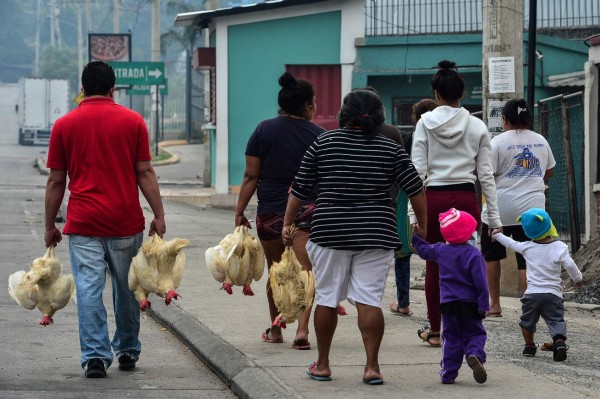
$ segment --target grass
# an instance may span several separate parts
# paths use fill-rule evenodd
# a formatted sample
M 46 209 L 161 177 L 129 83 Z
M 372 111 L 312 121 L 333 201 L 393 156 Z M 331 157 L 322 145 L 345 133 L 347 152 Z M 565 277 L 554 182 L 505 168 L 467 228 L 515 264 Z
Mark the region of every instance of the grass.
M 170 158 L 171 156 L 171 154 L 167 152 L 160 149 L 158 154 L 157 156 L 154 150 L 152 153 L 152 162 L 157 162 L 166 160 Z

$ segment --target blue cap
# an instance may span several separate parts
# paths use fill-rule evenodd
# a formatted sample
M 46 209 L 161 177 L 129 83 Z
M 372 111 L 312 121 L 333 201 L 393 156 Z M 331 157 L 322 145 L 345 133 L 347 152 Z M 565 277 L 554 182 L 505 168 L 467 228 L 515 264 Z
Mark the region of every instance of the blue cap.
M 531 208 L 522 214 L 517 218 L 517 222 L 521 222 L 523 229 L 527 237 L 534 240 L 541 240 L 549 236 L 558 237 L 558 234 L 549 215 L 545 210 L 538 208 Z

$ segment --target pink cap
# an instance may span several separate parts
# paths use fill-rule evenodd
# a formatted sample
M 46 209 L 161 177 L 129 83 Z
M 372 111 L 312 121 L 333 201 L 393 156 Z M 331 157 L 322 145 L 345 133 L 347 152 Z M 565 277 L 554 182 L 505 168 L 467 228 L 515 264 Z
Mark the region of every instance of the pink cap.
M 458 210 L 454 208 L 452 208 L 446 212 L 439 215 L 440 229 L 442 235 L 447 242 L 451 244 L 462 244 L 467 242 L 471 237 L 477 228 L 477 221 L 467 212 Z

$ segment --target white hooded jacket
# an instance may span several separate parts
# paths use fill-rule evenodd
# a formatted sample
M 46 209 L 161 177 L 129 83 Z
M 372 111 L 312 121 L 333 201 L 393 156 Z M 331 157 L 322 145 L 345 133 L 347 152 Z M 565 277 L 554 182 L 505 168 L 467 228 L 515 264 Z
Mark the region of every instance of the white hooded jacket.
M 501 226 L 496 197 L 496 191 L 491 160 L 491 137 L 485 124 L 479 119 L 470 115 L 466 109 L 447 106 L 439 106 L 433 110 L 422 115 L 416 127 L 413 137 L 411 157 L 416 170 L 424 181 L 424 185 L 430 187 L 469 183 L 474 184 L 478 178 L 487 204 L 487 219 L 491 228 Z M 412 207 L 408 206 L 411 223 L 417 223 Z

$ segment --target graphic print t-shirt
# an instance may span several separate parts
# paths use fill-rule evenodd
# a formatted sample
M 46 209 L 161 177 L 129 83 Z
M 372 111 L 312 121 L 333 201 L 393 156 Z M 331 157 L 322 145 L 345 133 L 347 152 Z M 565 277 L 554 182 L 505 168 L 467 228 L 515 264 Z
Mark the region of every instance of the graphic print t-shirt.
M 492 150 L 492 166 L 495 172 L 495 176 L 498 204 L 502 225 L 506 226 L 517 225 L 516 219 L 520 214 L 528 209 L 535 207 L 545 209 L 544 182 L 543 177 L 547 169 L 553 168 L 556 163 L 549 145 L 544 137 L 530 130 L 511 130 L 494 137 L 491 142 Z M 482 212 L 482 220 L 486 224 L 485 216 L 488 212 Z

